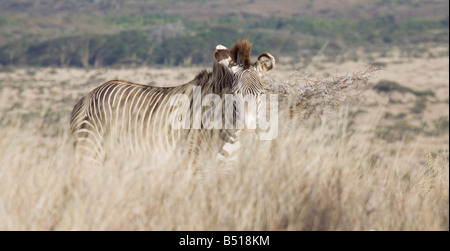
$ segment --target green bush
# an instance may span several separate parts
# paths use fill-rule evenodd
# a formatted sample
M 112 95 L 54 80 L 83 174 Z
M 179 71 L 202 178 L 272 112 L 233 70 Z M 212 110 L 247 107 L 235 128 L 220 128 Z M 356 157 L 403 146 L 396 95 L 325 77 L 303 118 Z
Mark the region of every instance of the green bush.
M 0 49 L 0 63 L 4 65 L 18 65 L 25 64 L 26 62 L 26 54 L 28 50 L 32 44 L 24 40 L 20 40 L 13 43 L 8 44 L 1 48 Z
M 97 35 L 75 36 L 59 38 L 41 43 L 31 44 L 25 42 L 10 44 L 0 49 L 0 63 L 5 65 L 12 64 L 24 64 L 36 66 L 82 66 L 86 67 L 90 65 L 112 65 L 124 62 L 129 62 L 142 63 L 147 58 L 149 51 L 152 47 L 153 43 L 145 33 L 141 31 L 127 31 L 112 35 Z

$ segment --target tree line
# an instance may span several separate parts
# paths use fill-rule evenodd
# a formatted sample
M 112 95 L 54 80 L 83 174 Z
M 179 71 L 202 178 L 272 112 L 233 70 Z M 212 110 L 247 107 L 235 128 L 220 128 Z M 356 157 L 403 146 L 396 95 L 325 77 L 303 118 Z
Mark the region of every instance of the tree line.
M 254 43 L 254 55 L 268 50 L 273 54 L 294 56 L 310 57 L 319 51 L 325 42 L 330 41 L 324 55 L 335 55 L 361 46 L 371 51 L 381 48 L 388 48 L 394 46 L 412 48 L 409 46 L 428 42 L 448 44 L 449 24 L 448 17 L 443 20 L 423 20 L 419 19 L 397 20 L 394 15 L 381 18 L 362 20 L 330 19 L 277 18 L 273 17 L 260 21 L 241 23 L 237 20 L 225 22 L 233 25 L 202 28 L 197 27 L 186 32 L 179 28 L 173 36 L 155 39 L 155 34 L 143 29 L 137 30 L 126 30 L 115 34 L 101 35 L 80 35 L 63 37 L 41 42 L 30 42 L 23 39 L 6 45 L 0 48 L 0 64 L 7 65 L 95 67 L 101 66 L 124 65 L 157 65 L 178 66 L 207 64 L 212 62 L 212 53 L 218 42 L 229 46 L 239 39 L 248 38 Z
M 171 38 L 159 43 L 155 41 L 143 30 L 132 30 L 110 35 L 85 35 L 64 37 L 38 43 L 30 43 L 24 40 L 17 41 L 0 48 L 0 63 L 4 65 L 56 66 L 74 66 L 79 67 L 123 65 L 163 65 L 172 66 L 199 65 L 212 62 L 213 51 L 218 42 L 230 46 L 240 38 L 251 37 L 255 41 L 254 48 L 255 53 L 270 50 L 272 44 L 287 44 L 278 50 L 281 53 L 295 52 L 298 48 L 296 42 L 289 38 L 271 37 L 259 33 L 249 34 L 238 33 L 234 30 L 226 28 L 219 28 L 212 31 L 201 32 L 193 36 L 188 35 Z

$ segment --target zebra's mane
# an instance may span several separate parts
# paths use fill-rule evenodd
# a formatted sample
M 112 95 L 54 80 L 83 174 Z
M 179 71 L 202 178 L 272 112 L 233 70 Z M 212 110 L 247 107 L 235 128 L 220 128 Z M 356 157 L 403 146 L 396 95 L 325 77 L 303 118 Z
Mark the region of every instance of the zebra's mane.
M 250 57 L 251 53 L 252 45 L 247 39 L 244 39 L 244 40 L 236 42 L 234 46 L 231 48 L 230 53 L 233 61 L 237 63 L 238 64 L 243 65 L 244 69 L 246 69 L 250 67 Z
M 231 90 L 234 80 L 233 74 L 227 69 L 222 65 L 216 62 L 215 62 L 213 66 L 213 70 L 211 71 L 203 70 L 196 75 L 194 79 L 187 83 L 186 85 L 194 86 L 198 86 L 202 87 L 202 91 L 213 93 L 221 93 L 228 92 Z

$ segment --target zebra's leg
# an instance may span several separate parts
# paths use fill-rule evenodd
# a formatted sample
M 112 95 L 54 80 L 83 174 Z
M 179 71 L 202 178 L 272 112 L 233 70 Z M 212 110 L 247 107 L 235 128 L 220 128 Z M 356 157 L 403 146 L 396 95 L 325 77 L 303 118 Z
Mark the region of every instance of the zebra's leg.
M 181 153 L 184 158 L 186 158 L 186 162 L 189 167 L 192 167 L 193 173 L 194 175 L 198 173 L 201 168 L 202 161 L 201 157 L 202 150 L 205 150 L 202 143 L 209 142 L 204 140 L 205 136 L 195 131 L 191 131 L 187 136 L 186 140 L 181 140 L 177 148 L 182 150 Z
M 225 142 L 216 157 L 218 161 L 228 167 L 232 166 L 237 160 L 239 156 L 241 145 L 239 141 L 239 136 L 241 132 L 242 131 L 239 130 L 235 131 L 224 131 L 226 132 L 223 138 Z
M 236 142 L 226 142 L 223 146 L 221 150 L 217 155 L 217 159 L 222 162 L 232 162 L 236 161 L 239 155 L 239 151 L 241 147 L 241 145 L 239 141 L 234 141 Z

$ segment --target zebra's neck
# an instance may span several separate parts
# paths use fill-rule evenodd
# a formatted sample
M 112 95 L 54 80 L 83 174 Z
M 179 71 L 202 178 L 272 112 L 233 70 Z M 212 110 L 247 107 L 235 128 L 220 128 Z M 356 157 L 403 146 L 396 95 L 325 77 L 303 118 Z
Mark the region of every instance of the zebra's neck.
M 222 96 L 222 94 L 231 93 L 233 83 L 234 79 L 233 75 L 219 63 L 215 63 L 212 72 L 205 70 L 203 70 L 195 76 L 195 78 L 189 82 L 179 87 L 181 88 L 177 90 L 174 89 L 174 92 L 180 93 L 180 89 L 184 89 L 184 92 L 191 92 L 193 87 L 200 87 L 202 91 L 202 96 L 208 94 L 213 93 Z

